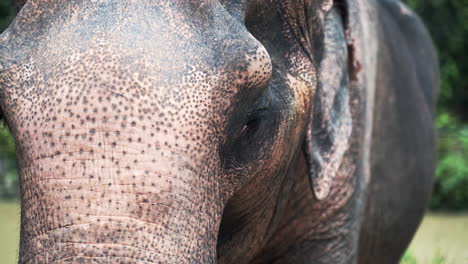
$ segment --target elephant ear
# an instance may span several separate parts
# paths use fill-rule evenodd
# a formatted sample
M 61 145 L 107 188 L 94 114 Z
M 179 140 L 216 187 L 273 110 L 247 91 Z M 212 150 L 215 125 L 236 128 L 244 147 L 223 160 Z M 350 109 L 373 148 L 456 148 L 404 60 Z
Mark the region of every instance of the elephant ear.
M 311 182 L 311 186 L 315 195 L 318 200 L 322 200 L 326 198 L 330 191 L 332 185 L 333 179 L 336 175 L 341 164 L 345 153 L 349 147 L 352 128 L 352 120 L 349 103 L 349 90 L 348 57 L 347 43 L 344 31 L 343 22 L 338 10 L 334 7 L 327 15 L 325 19 L 324 36 L 324 55 L 320 64 L 317 87 L 314 99 L 314 103 L 307 129 L 304 145 L 308 167 L 308 171 Z

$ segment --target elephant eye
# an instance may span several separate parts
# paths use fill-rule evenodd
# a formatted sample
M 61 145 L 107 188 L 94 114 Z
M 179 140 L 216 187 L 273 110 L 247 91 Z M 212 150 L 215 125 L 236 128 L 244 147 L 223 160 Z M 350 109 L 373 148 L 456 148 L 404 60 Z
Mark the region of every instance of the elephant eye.
M 249 100 L 247 96 L 236 105 L 238 110 L 233 112 L 226 128 L 226 136 L 219 148 L 219 153 L 222 164 L 227 169 L 233 169 L 238 170 L 249 163 L 255 163 L 256 161 L 265 159 L 269 154 L 272 147 L 282 120 L 287 121 L 283 118 L 290 106 L 288 94 L 284 94 L 282 87 L 276 87 L 270 84 L 255 101 Z
M 239 134 L 241 136 L 247 137 L 252 137 L 258 130 L 261 124 L 262 118 L 261 114 L 263 113 L 256 112 L 248 115 L 248 118 L 246 123 L 241 130 Z
M 279 120 L 278 121 L 277 113 L 266 109 L 260 109 L 249 114 L 244 119 L 243 125 L 238 127 L 237 132 L 233 133 L 232 137 L 228 138 L 226 143 L 222 147 L 221 156 L 224 160 L 225 166 L 233 168 L 238 168 L 248 163 L 261 159 L 263 155 L 268 153 L 267 149 L 273 142 Z

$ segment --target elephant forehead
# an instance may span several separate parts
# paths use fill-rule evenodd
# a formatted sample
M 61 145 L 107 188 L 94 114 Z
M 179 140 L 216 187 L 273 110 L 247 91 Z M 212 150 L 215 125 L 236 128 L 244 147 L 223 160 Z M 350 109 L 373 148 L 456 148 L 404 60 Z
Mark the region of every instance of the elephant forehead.
M 262 45 L 252 37 L 241 21 L 233 17 L 221 4 L 211 1 L 96 1 L 56 1 L 30 0 L 16 17 L 12 27 L 1 36 L 0 56 L 7 56 L 15 59 L 29 57 L 47 56 L 43 62 L 52 60 L 51 52 L 59 54 L 54 58 L 61 58 L 77 50 L 87 49 L 100 42 L 110 42 L 128 51 L 132 50 L 142 56 L 151 57 L 160 64 L 167 63 L 181 64 L 181 60 L 192 63 L 199 62 L 216 67 L 221 67 L 227 64 L 240 64 L 245 61 L 245 55 L 256 51 Z
M 7 30 L 0 41 L 5 42 L 0 49 L 0 62 L 15 61 L 14 65 L 7 65 L 3 75 L 11 75 L 16 84 L 10 85 L 23 88 L 41 85 L 45 80 L 58 82 L 65 78 L 71 79 L 67 83 L 88 83 L 97 78 L 110 80 L 105 85 L 110 85 L 116 80 L 116 71 L 122 70 L 131 74 L 127 81 L 146 79 L 146 84 L 142 86 L 166 99 L 167 95 L 196 94 L 204 92 L 205 95 L 223 92 L 230 94 L 236 93 L 240 89 L 266 85 L 271 75 L 271 60 L 265 48 L 247 31 L 243 25 L 233 18 L 220 6 L 196 4 L 188 10 L 164 1 L 154 6 L 140 4 L 128 7 L 120 3 L 109 4 L 113 1 L 96 1 L 106 3 L 101 5 L 81 4 L 81 8 L 59 9 L 53 14 L 49 10 L 68 3 L 30 1 L 21 12 L 17 19 L 15 30 Z M 11 54 L 12 48 L 21 41 L 22 45 L 16 56 Z M 39 22 L 37 16 L 43 17 Z
M 209 57 L 213 64 L 242 57 L 243 53 L 257 49 L 259 44 L 248 32 L 242 22 L 230 15 L 222 5 L 209 1 L 136 1 L 131 4 L 127 1 L 112 1 L 29 1 L 17 17 L 14 24 L 14 33 L 9 36 L 11 44 L 20 44 L 25 49 L 20 52 L 27 53 L 40 47 L 56 48 L 69 52 L 70 49 L 85 48 L 88 44 L 92 45 L 95 41 L 106 40 L 134 49 L 144 50 L 148 52 L 155 50 L 152 56 L 160 54 L 173 57 L 182 54 L 186 58 L 191 58 L 190 54 L 203 55 L 206 61 Z

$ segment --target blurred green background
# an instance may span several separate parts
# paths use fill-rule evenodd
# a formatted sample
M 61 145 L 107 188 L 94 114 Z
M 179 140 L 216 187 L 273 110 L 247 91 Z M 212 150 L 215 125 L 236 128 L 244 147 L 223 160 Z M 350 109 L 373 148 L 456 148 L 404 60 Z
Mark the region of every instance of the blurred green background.
M 403 258 L 402 263 L 412 264 L 417 263 L 457 263 L 464 264 L 468 263 L 468 49 L 468 0 L 405 0 L 407 4 L 420 15 L 430 31 L 438 50 L 441 68 L 441 87 L 437 109 L 436 124 L 438 132 L 438 163 L 430 213 L 426 217 L 410 247 Z M 7 263 L 15 263 L 17 256 L 19 229 L 19 186 L 16 167 L 14 142 L 8 130 L 4 125 L 0 123 L 0 264 Z M 0 32 L 4 30 L 15 16 L 15 10 L 11 0 L 0 0 Z

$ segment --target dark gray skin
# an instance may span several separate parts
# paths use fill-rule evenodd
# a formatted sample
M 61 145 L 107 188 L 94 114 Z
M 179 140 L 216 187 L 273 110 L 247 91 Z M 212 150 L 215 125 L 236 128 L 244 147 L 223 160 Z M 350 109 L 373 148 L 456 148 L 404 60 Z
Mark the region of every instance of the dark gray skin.
M 377 81 L 378 85 L 375 94 L 377 108 L 374 114 L 374 128 L 372 142 L 372 173 L 379 176 L 373 177 L 370 184 L 366 213 L 360 238 L 359 263 L 372 263 L 378 256 L 384 256 L 378 263 L 397 263 L 420 223 L 419 219 L 427 207 L 433 183 L 432 176 L 436 165 L 433 122 L 439 77 L 437 60 L 429 37 L 420 20 L 405 15 L 396 1 L 386 0 L 379 5 L 378 13 L 382 22 L 379 27 L 380 37 L 392 36 L 380 46 Z M 401 56 L 391 56 L 397 53 Z
M 433 118 L 438 69 L 430 38 L 418 18 L 398 1 L 277 1 L 273 0 L 217 1 L 117 1 L 111 0 L 89 1 L 30 0 L 17 2 L 22 8 L 14 22 L 0 37 L 0 110 L 16 140 L 22 196 L 20 263 L 397 263 L 414 234 L 429 200 L 435 161 Z

